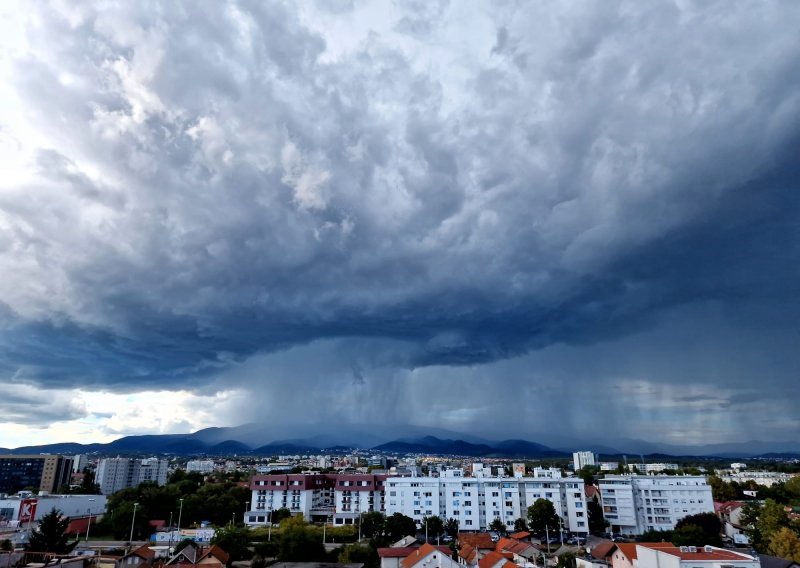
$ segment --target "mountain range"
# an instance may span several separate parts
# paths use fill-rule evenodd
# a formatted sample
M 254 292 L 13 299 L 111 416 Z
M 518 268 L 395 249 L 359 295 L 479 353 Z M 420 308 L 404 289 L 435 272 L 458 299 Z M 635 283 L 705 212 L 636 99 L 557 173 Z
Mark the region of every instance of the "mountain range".
M 625 453 L 633 458 L 640 455 L 667 457 L 682 456 L 702 456 L 726 458 L 779 457 L 800 457 L 800 442 L 768 442 L 754 441 L 735 443 L 685 446 L 654 443 L 638 440 L 614 439 L 614 447 L 583 441 L 558 440 L 558 444 L 546 445 L 521 439 L 494 441 L 471 435 L 441 429 L 412 426 L 397 427 L 378 425 L 331 425 L 316 424 L 265 426 L 251 423 L 240 426 L 207 428 L 190 434 L 171 434 L 126 436 L 108 443 L 62 443 L 6 449 L 0 448 L 0 453 L 26 454 L 55 453 L 66 455 L 84 453 L 121 454 L 226 455 L 261 455 L 327 453 L 340 453 L 356 449 L 370 449 L 385 453 L 414 453 L 479 457 L 551 458 L 568 456 L 574 450 L 590 450 L 614 460 Z

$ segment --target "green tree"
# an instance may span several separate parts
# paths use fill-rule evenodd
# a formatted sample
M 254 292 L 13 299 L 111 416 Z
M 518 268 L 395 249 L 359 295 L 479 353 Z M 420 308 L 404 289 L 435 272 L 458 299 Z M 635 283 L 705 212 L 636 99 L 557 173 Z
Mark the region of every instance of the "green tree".
M 525 531 L 529 531 L 528 525 L 526 519 L 522 518 L 519 518 L 514 521 L 514 531 L 516 532 Z
M 796 499 L 800 499 L 800 476 L 795 476 L 790 479 L 784 484 L 784 490 L 791 498 Z
M 272 512 L 270 516 L 270 522 L 273 524 L 279 524 L 285 519 L 291 518 L 292 514 L 288 508 L 281 508 Z
M 556 568 L 576 568 L 576 559 L 575 554 L 567 552 L 558 556 Z
M 491 531 L 498 532 L 496 533 L 506 534 L 506 527 L 500 518 L 496 518 L 489 524 L 488 529 Z
M 711 512 L 685 516 L 677 522 L 673 534 L 673 539 L 686 537 L 687 538 L 694 537 L 694 531 L 681 532 L 685 527 L 696 526 L 702 531 L 703 536 L 701 545 L 721 546 L 722 542 L 720 534 L 721 528 L 721 521 L 715 514 Z M 696 545 L 694 542 L 689 545 Z M 679 535 L 677 538 L 676 533 Z
M 51 512 L 43 516 L 39 523 L 39 526 L 33 531 L 25 548 L 27 551 L 60 554 L 67 554 L 76 546 L 77 541 L 69 542 L 69 537 L 66 532 L 69 522 L 67 517 L 62 518 L 61 511 L 54 508 Z
M 699 525 L 687 524 L 672 531 L 672 543 L 678 546 L 703 546 L 707 544 L 706 539 L 706 534 Z
M 546 530 L 557 531 L 560 525 L 559 518 L 556 513 L 553 504 L 548 500 L 539 498 L 532 505 L 528 507 L 528 516 L 529 526 L 532 532 L 538 534 L 544 534 Z
M 411 518 L 399 513 L 394 513 L 394 514 L 386 518 L 385 527 L 385 532 L 388 538 L 391 542 L 395 542 L 406 536 L 417 534 L 417 527 L 415 521 Z
M 427 533 L 430 538 L 435 538 L 440 536 L 444 531 L 444 523 L 440 517 L 434 515 L 429 517 L 424 517 L 422 523 L 422 530 Z
M 793 530 L 787 527 L 782 527 L 773 534 L 769 541 L 767 550 L 771 554 L 789 560 L 800 563 L 800 535 Z
M 604 517 L 602 507 L 596 500 L 589 500 L 587 503 L 587 512 L 589 532 L 596 533 L 603 532 L 609 524 Z
M 281 527 L 281 532 L 278 559 L 283 562 L 314 562 L 326 560 L 326 553 L 322 541 L 321 536 L 310 530 L 301 516 L 283 520 Z
M 658 530 L 648 530 L 641 534 L 637 539 L 641 542 L 672 542 L 672 537 L 673 531 L 667 530 L 662 531 Z
M 739 498 L 739 493 L 733 485 L 724 481 L 716 475 L 711 475 L 707 478 L 709 486 L 711 486 L 713 499 L 720 502 L 730 501 Z
M 458 535 L 459 531 L 459 525 L 457 519 L 451 518 L 446 521 L 444 525 L 444 532 L 454 539 L 456 539 Z
M 224 527 L 226 528 L 217 529 L 214 536 L 211 541 L 211 544 L 216 544 L 229 554 L 229 564 L 234 561 L 250 559 L 252 555 L 249 549 L 249 529 L 240 527 Z
M 385 516 L 381 513 L 376 511 L 374 512 L 368 512 L 362 515 L 360 519 L 362 535 L 367 538 L 378 538 L 382 536 L 385 524 Z
M 338 563 L 348 563 L 363 564 L 365 568 L 379 568 L 381 564 L 380 558 L 375 548 L 369 545 L 351 544 L 344 547 L 339 554 Z
M 770 542 L 775 534 L 781 529 L 789 525 L 789 520 L 783 506 L 771 499 L 766 499 L 760 511 L 756 525 L 758 534 L 760 538 L 757 545 L 763 548 Z

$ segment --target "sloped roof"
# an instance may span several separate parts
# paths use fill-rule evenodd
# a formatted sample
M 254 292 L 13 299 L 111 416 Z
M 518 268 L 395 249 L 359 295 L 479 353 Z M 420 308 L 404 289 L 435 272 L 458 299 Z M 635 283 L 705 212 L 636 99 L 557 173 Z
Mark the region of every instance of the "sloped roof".
M 616 544 L 612 541 L 608 540 L 603 540 L 593 547 L 591 551 L 591 554 L 594 558 L 602 560 L 610 556 L 611 552 L 616 548 Z
M 531 533 L 527 531 L 521 531 L 510 534 L 509 537 L 511 538 L 519 540 L 527 538 L 531 536 Z
M 508 559 L 506 555 L 496 551 L 493 551 L 486 554 L 478 563 L 479 568 L 492 568 L 496 566 L 500 568 L 516 568 L 516 565 Z
M 148 561 L 152 561 L 155 557 L 155 552 L 147 545 L 142 545 L 129 553 L 122 557 L 133 556 L 137 556 L 142 558 Z
M 415 549 L 405 558 L 400 563 L 403 568 L 411 568 L 430 554 L 435 552 L 437 553 L 444 554 L 449 557 L 450 551 L 449 547 L 445 546 L 434 546 L 428 543 L 424 543 L 421 547 Z
M 480 549 L 493 550 L 495 547 L 495 543 L 493 542 L 489 533 L 464 533 L 458 535 L 458 540 L 460 545 L 469 544 L 474 547 Z
M 211 557 L 215 558 L 221 562 L 219 563 L 225 564 L 228 562 L 229 556 L 223 549 L 216 545 L 212 545 L 197 561 L 198 562 L 205 558 Z
M 476 548 L 469 544 L 465 544 L 460 547 L 458 554 L 460 558 L 464 559 L 469 565 L 475 562 L 478 553 Z

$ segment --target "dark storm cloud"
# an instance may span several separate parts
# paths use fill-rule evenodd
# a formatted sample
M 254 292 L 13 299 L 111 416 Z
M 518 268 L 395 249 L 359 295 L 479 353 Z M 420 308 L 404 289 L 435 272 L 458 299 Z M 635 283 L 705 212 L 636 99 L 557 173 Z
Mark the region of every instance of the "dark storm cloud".
M 800 13 L 794 4 L 669 3 L 550 6 L 504 3 L 473 10 L 451 3 L 394 3 L 368 23 L 358 2 L 318 2 L 319 12 L 257 2 L 76 6 L 40 5 L 26 23 L 26 42 L 2 52 L 10 70 L 4 80 L 17 105 L 0 130 L 2 148 L 17 149 L 14 173 L 0 182 L 0 370 L 7 376 L 50 387 L 135 388 L 217 381 L 252 357 L 348 337 L 398 348 L 389 363 L 362 363 L 355 354 L 341 364 L 341 380 L 364 392 L 422 368 L 455 366 L 471 381 L 466 365 L 489 364 L 557 346 L 595 346 L 652 332 L 670 311 L 707 302 L 725 307 L 724 320 L 754 331 L 790 329 L 799 314 L 797 157 L 800 114 L 797 29 Z M 796 342 L 776 345 L 773 386 L 780 387 Z M 486 413 L 477 403 L 453 416 L 455 422 Z M 614 383 L 615 370 L 580 380 Z M 699 373 L 698 382 L 720 384 L 721 378 Z M 568 363 L 550 361 L 550 378 Z M 681 380 L 651 372 L 663 383 Z

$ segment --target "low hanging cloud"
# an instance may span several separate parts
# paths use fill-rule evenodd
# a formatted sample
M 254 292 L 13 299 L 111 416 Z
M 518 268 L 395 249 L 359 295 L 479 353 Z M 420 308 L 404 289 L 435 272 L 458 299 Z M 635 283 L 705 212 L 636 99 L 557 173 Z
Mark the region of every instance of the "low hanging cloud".
M 784 370 L 795 364 L 797 306 L 798 130 L 800 113 L 797 30 L 800 6 L 754 3 L 564 5 L 420 3 L 318 2 L 315 6 L 241 1 L 200 5 L 179 3 L 68 6 L 56 1 L 12 10 L 2 39 L 0 149 L 0 373 L 31 385 L 106 389 L 221 388 L 248 359 L 344 338 L 391 360 L 372 367 L 353 350 L 341 359 L 351 389 L 370 386 L 370 368 L 390 369 L 392 377 L 448 368 L 449 384 L 474 380 L 474 369 L 563 345 L 588 348 L 647 332 L 680 307 L 711 303 L 725 312 L 713 334 L 735 319 L 744 329 L 787 331 L 792 339 L 774 346 L 774 385 L 785 385 Z M 670 384 L 678 378 L 652 371 L 652 382 Z M 696 378 L 703 384 L 723 384 L 710 372 Z M 283 378 L 262 379 L 277 393 Z M 549 377 L 567 364 L 551 362 Z

